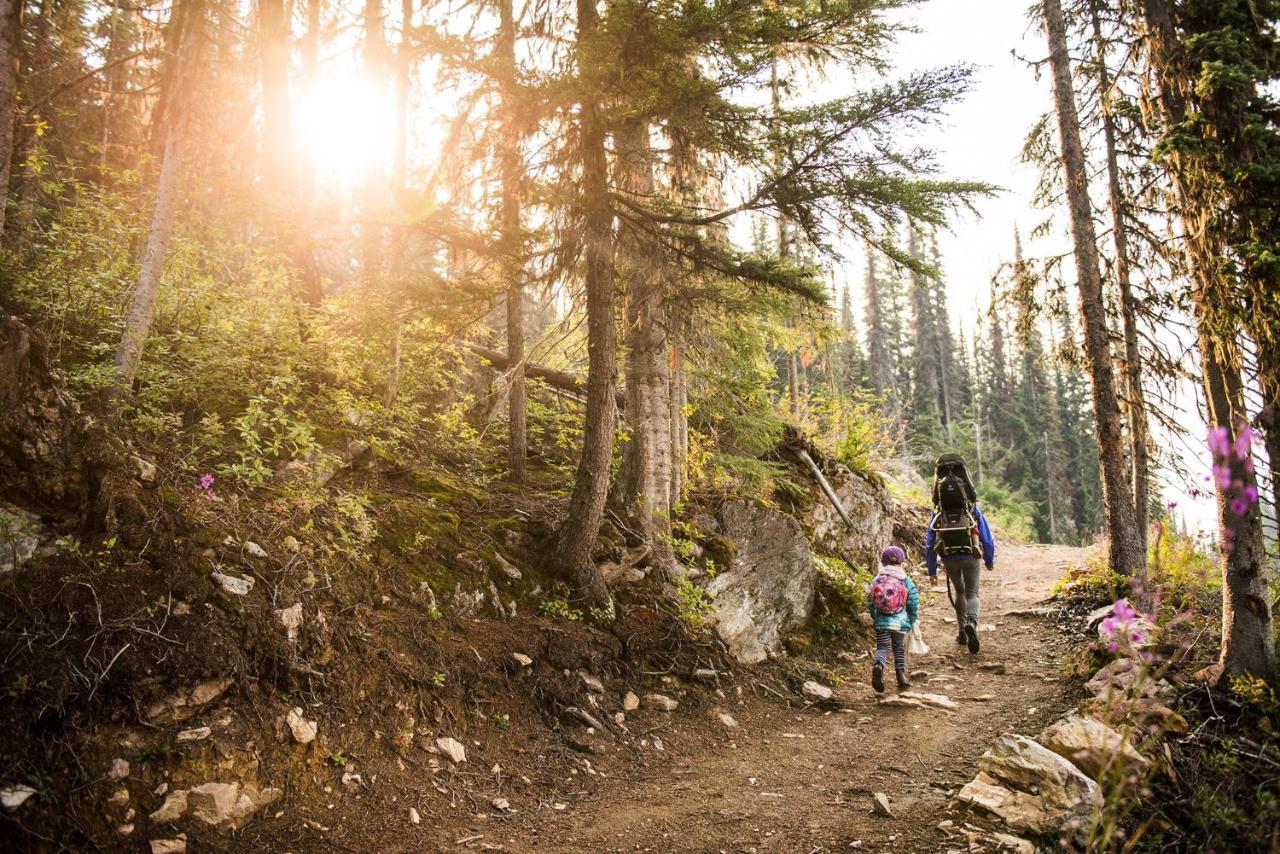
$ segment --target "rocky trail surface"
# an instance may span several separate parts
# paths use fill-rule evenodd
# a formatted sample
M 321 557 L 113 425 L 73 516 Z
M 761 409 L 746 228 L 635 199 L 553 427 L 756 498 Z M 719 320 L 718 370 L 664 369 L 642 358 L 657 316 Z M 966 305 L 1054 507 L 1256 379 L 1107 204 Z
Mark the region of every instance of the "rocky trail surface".
M 975 774 L 978 757 L 1004 732 L 1035 734 L 1078 701 L 1081 689 L 1068 676 L 1069 639 L 1037 608 L 1067 567 L 1082 560 L 1085 550 L 1053 546 L 1003 547 L 996 570 L 983 578 L 982 649 L 976 657 L 955 643 L 956 627 L 944 588 L 921 587 L 925 599 L 923 627 L 930 652 L 910 661 L 916 683 L 910 696 L 941 695 L 886 705 L 870 690 L 867 649 L 852 650 L 842 656 L 835 685 L 840 708 L 784 697 L 746 672 L 709 703 L 683 704 L 674 714 L 646 701 L 626 721 L 641 745 L 595 751 L 558 781 L 510 781 L 511 801 L 476 794 L 458 800 L 452 815 L 413 822 L 414 793 L 389 782 L 316 818 L 261 822 L 243 842 L 288 850 L 418 850 L 782 852 L 967 850 L 962 817 L 947 813 L 948 799 Z M 503 773 L 496 767 L 471 770 L 477 781 Z

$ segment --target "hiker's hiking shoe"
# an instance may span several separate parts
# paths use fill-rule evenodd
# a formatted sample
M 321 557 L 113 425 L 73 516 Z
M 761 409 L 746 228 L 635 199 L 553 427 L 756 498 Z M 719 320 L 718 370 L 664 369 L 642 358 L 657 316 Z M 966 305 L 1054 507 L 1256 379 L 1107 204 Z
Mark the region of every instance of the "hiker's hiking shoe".
M 968 650 L 972 654 L 978 653 L 980 648 L 980 643 L 977 634 L 976 626 L 972 624 L 967 624 L 964 628 L 964 633 L 966 638 Z
M 912 687 L 912 683 L 908 679 L 905 671 L 901 670 L 897 670 L 896 673 L 897 686 L 900 691 Z
M 872 686 L 876 693 L 883 693 L 884 689 L 883 672 L 883 666 L 879 664 L 873 665 L 872 676 Z
M 967 635 L 964 627 L 961 627 L 958 632 L 956 641 L 957 645 L 965 645 L 967 642 Z

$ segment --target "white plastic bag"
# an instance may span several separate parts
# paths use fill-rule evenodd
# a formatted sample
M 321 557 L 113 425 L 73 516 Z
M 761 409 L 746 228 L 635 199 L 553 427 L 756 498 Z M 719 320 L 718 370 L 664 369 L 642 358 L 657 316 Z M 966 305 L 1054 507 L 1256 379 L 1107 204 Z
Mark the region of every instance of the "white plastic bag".
M 911 655 L 921 655 L 929 652 L 929 648 L 923 638 L 919 624 L 917 622 L 913 627 L 909 635 L 908 642 L 908 650 Z

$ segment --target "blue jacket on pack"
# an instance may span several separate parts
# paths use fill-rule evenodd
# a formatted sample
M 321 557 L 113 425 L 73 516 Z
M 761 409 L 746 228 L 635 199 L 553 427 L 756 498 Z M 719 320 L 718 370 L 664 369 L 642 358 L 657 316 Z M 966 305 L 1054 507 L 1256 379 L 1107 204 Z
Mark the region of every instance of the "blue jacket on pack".
M 987 522 L 978 506 L 974 504 L 971 510 L 977 523 L 979 535 L 983 551 L 983 560 L 987 569 L 992 569 L 994 565 L 995 551 L 995 543 Z M 935 550 L 936 540 L 935 524 L 939 514 L 935 512 L 928 525 L 924 547 L 928 576 L 932 578 L 936 577 L 938 557 Z M 943 560 L 960 560 L 968 558 L 957 556 Z
M 908 597 L 905 608 L 896 614 L 889 615 L 880 613 L 875 607 L 871 599 L 869 586 L 867 592 L 867 605 L 872 616 L 875 629 L 903 632 L 909 632 L 919 619 L 919 595 L 917 587 L 901 567 L 892 565 L 882 565 L 879 570 L 880 574 L 887 574 L 902 580 L 906 588 Z

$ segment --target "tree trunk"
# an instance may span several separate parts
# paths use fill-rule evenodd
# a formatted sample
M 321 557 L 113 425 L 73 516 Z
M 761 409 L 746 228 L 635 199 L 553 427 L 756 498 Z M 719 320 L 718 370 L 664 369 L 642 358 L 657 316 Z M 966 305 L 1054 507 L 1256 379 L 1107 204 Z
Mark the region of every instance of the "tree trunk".
M 15 111 L 22 23 L 23 0 L 0 0 L 0 236 L 4 232 L 13 148 Z
M 519 133 L 516 120 L 517 96 L 516 31 L 512 0 L 499 0 L 500 26 L 496 51 L 501 67 L 499 84 L 502 95 L 502 134 L 499 166 L 501 174 L 500 239 L 503 250 L 503 271 L 506 287 L 506 323 L 507 352 L 512 362 L 509 377 L 508 406 L 508 475 L 514 483 L 523 483 L 527 475 L 527 414 L 525 370 L 523 251 L 521 236 L 521 192 L 522 174 Z
M 125 328 L 115 356 L 116 380 L 107 397 L 127 395 L 131 389 L 151 325 L 158 289 L 166 262 L 181 182 L 182 156 L 192 82 L 197 77 L 200 43 L 203 39 L 204 7 L 200 0 L 174 5 L 165 35 L 170 58 L 162 78 L 162 90 L 156 113 L 163 125 L 156 129 L 162 143 L 161 167 L 157 185 L 156 203 Z
M 1275 538 L 1280 544 L 1280 366 L 1271 367 L 1260 357 L 1261 368 L 1260 384 L 1263 404 L 1258 419 L 1262 431 L 1265 450 L 1268 457 L 1273 520 L 1276 525 Z
M 608 492 L 615 418 L 614 379 L 617 353 L 613 261 L 613 213 L 610 206 L 604 130 L 599 103 L 587 94 L 580 103 L 578 139 L 582 169 L 581 184 L 589 363 L 587 385 L 587 399 L 582 452 L 565 518 L 556 531 L 551 562 L 570 577 L 579 591 L 593 606 L 612 610 L 612 600 L 607 586 L 592 557 Z M 595 0 L 576 0 L 579 76 L 589 83 L 596 77 L 591 51 L 585 43 L 595 38 L 599 23 Z
M 360 261 L 361 283 L 367 293 L 372 294 L 382 279 L 382 258 L 383 228 L 377 222 L 376 212 L 381 189 L 382 177 L 379 173 L 379 164 L 370 164 L 363 178 L 360 210 L 361 224 Z M 383 0 L 364 0 L 364 60 L 367 74 L 372 81 L 383 81 L 387 67 L 387 50 L 384 29 Z
M 152 320 L 159 285 L 165 265 L 177 204 L 181 172 L 181 159 L 179 134 L 171 130 L 166 139 L 158 183 L 155 207 L 125 329 L 115 356 L 117 393 L 127 395 L 133 383 Z
M 619 264 L 625 283 L 626 400 L 625 415 L 631 432 L 625 448 L 621 493 L 627 517 L 651 550 L 651 560 L 669 579 L 676 573 L 676 562 L 670 544 L 670 511 L 672 440 L 669 350 L 665 322 L 662 258 L 651 237 L 638 224 L 621 222 L 618 238 Z M 640 200 L 655 198 L 657 192 L 648 123 L 632 120 L 616 134 L 618 190 Z
M 1079 125 L 1060 0 L 1044 0 L 1045 28 L 1049 49 L 1064 174 L 1070 211 L 1086 359 L 1090 374 L 1110 549 L 1110 563 L 1113 570 L 1127 576 L 1137 575 L 1144 582 L 1146 559 L 1138 529 L 1126 459 L 1126 451 L 1113 369 L 1091 204 L 1088 195 L 1088 178 Z
M 1115 122 L 1106 100 L 1112 84 L 1107 65 L 1106 49 L 1096 0 L 1090 0 L 1090 14 L 1095 44 L 1100 106 L 1107 167 L 1109 204 L 1112 219 L 1116 278 L 1120 301 L 1125 355 L 1124 366 L 1132 467 L 1132 484 L 1137 529 L 1144 555 L 1147 549 L 1149 506 L 1149 429 L 1144 397 L 1143 364 L 1139 346 L 1136 299 L 1132 289 L 1130 251 L 1128 243 L 1128 201 L 1123 192 L 1119 172 Z
M 284 196 L 292 196 L 296 188 L 289 81 L 290 28 L 285 9 L 285 0 L 258 0 L 258 21 L 263 99 L 263 129 L 265 156 L 264 185 L 271 191 Z
M 1277 673 L 1276 649 L 1264 567 L 1260 508 L 1256 500 L 1243 509 L 1231 501 L 1257 482 L 1252 470 L 1233 454 L 1215 455 L 1215 465 L 1226 466 L 1228 477 L 1215 480 L 1220 538 L 1222 543 L 1223 628 L 1219 662 L 1200 675 L 1220 686 L 1245 673 L 1274 683 Z M 1224 430 L 1232 439 L 1246 420 L 1237 344 L 1233 339 L 1223 340 L 1215 318 L 1231 299 L 1218 278 L 1222 270 L 1215 260 L 1223 251 L 1214 245 L 1203 223 L 1213 211 L 1199 209 L 1206 203 L 1189 192 L 1182 153 L 1175 147 L 1166 154 L 1165 169 L 1173 189 L 1175 207 L 1183 223 L 1188 264 L 1192 278 L 1198 345 L 1201 357 L 1208 429 Z M 1188 118 L 1187 98 L 1201 69 L 1184 69 L 1182 57 L 1176 54 L 1177 37 L 1168 0 L 1143 0 L 1144 39 L 1149 65 L 1155 73 L 1156 103 L 1165 127 L 1181 127 Z
M 290 22 L 284 0 L 258 0 L 258 28 L 263 96 L 263 139 L 265 156 L 262 176 L 265 189 L 291 205 L 289 213 L 278 222 L 278 233 L 292 262 L 302 275 L 302 299 L 314 308 L 323 298 L 320 272 L 310 234 L 309 201 L 303 198 L 300 185 L 302 174 L 296 152 L 290 93 Z M 293 208 L 296 203 L 305 210 L 298 216 Z M 311 180 L 310 170 L 306 169 L 307 181 Z
M 671 347 L 671 359 L 672 369 L 670 387 L 671 392 L 670 405 L 671 443 L 672 453 L 669 503 L 673 509 L 679 504 L 682 498 L 684 486 L 684 474 L 688 456 L 688 379 L 685 369 L 682 352 L 677 344 Z
M 1217 515 L 1223 550 L 1223 612 L 1222 639 L 1219 662 L 1201 676 L 1222 686 L 1245 673 L 1274 681 L 1277 667 L 1276 646 L 1270 607 L 1270 594 L 1264 569 L 1265 559 L 1259 502 L 1242 501 L 1239 493 L 1256 487 L 1255 472 L 1234 454 L 1215 455 L 1215 467 L 1227 467 L 1231 484 L 1241 484 L 1240 488 L 1224 489 L 1220 480 L 1216 489 Z M 1204 304 L 1197 298 L 1198 336 L 1210 429 L 1224 429 L 1234 445 L 1237 432 L 1248 425 L 1239 368 L 1228 361 L 1225 348 L 1213 340 L 1211 327 L 1201 316 Z

